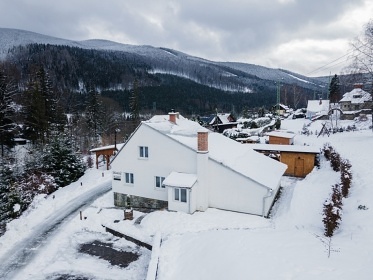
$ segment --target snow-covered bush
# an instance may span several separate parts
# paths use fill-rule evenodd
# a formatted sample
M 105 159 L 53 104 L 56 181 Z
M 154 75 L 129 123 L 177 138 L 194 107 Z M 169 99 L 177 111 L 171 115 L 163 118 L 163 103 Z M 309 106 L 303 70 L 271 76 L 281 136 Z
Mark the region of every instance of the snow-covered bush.
M 342 195 L 339 184 L 335 184 L 332 188 L 332 193 L 330 198 L 325 201 L 323 209 L 323 221 L 322 219 L 324 226 L 324 235 L 327 237 L 332 237 L 335 231 L 339 226 L 342 219 L 341 217 L 342 215 Z
M 341 162 L 340 166 L 341 176 L 341 189 L 343 197 L 347 197 L 349 193 L 349 188 L 350 190 L 352 178 L 351 165 L 349 161 L 345 159 L 342 159 Z
M 341 158 L 339 154 L 338 152 L 334 151 L 335 150 L 331 151 L 330 158 L 330 163 L 333 170 L 337 172 L 340 171 L 341 162 Z

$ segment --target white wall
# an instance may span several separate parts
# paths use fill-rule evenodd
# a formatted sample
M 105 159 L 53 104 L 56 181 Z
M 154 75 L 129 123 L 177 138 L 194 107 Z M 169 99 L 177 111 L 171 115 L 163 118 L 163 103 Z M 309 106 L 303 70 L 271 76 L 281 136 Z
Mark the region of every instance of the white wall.
M 191 173 L 196 173 L 196 153 L 172 139 L 154 130 L 146 125 L 142 124 L 114 160 L 111 165 L 112 171 L 134 173 L 134 186 L 125 185 L 124 177 L 121 181 L 113 180 L 113 191 L 115 192 L 167 201 L 168 196 L 167 189 L 161 189 L 155 188 L 155 176 L 160 176 L 167 177 L 173 171 Z M 139 146 L 147 146 L 149 149 L 149 155 L 148 159 L 143 159 L 139 158 Z
M 175 188 L 171 187 L 168 188 L 168 209 L 172 211 L 181 211 L 187 213 L 194 213 L 196 210 L 196 205 L 198 185 L 196 184 L 192 187 L 194 188 L 187 189 L 187 202 L 183 202 L 175 201 L 174 196 L 174 192 Z
M 263 197 L 267 195 L 267 189 L 239 174 L 210 159 L 209 162 L 209 206 L 212 207 L 247 213 L 262 215 L 262 207 Z M 274 198 L 274 197 L 268 199 L 265 208 L 265 216 Z

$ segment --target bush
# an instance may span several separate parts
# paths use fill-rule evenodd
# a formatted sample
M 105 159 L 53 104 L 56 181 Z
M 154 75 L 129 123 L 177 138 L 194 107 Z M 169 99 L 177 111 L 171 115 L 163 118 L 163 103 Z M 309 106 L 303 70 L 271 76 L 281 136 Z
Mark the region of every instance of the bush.
M 341 221 L 342 209 L 342 194 L 340 190 L 340 186 L 341 185 L 337 184 L 333 186 L 332 187 L 332 192 L 331 197 L 327 200 L 325 201 L 323 209 L 323 221 L 322 219 L 324 226 L 324 235 L 327 237 L 332 237 L 335 231 L 339 226 Z
M 333 170 L 337 172 L 340 171 L 341 159 L 340 155 L 338 155 L 340 154 L 334 151 L 332 151 L 330 155 L 330 163 Z
M 331 157 L 331 153 L 333 150 L 333 149 L 330 145 L 329 143 L 325 143 L 322 152 L 323 150 L 324 155 L 326 159 L 327 160 L 329 161 Z
M 345 159 L 344 158 L 341 162 L 340 168 L 341 170 L 341 189 L 343 197 L 347 197 L 349 193 L 349 188 L 350 190 L 352 178 L 351 165 L 349 161 Z

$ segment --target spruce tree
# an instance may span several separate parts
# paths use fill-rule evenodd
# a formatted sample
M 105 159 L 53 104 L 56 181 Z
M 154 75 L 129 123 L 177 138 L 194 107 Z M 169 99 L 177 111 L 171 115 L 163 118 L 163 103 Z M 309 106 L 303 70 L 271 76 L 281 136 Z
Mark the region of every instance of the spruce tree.
M 329 97 L 330 103 L 338 103 L 340 99 L 340 86 L 339 77 L 335 74 L 330 83 L 329 88 Z
M 63 187 L 75 181 L 83 175 L 86 168 L 82 158 L 75 153 L 69 139 L 62 135 L 54 137 L 52 141 L 47 145 L 42 159 L 43 169 L 46 173 L 51 175 L 54 179 L 58 187 Z
M 14 211 L 14 207 L 16 204 L 20 204 L 20 198 L 19 194 L 14 186 L 15 180 L 13 173 L 10 167 L 7 163 L 1 161 L 0 170 L 0 222 L 5 222 L 9 220 L 18 216 L 18 212 Z
M 96 139 L 101 131 L 102 127 L 101 128 L 102 122 L 101 122 L 104 112 L 103 114 L 102 107 L 102 102 L 101 102 L 99 93 L 95 90 L 94 90 L 93 86 L 89 86 L 89 88 L 86 105 L 85 116 L 87 123 L 89 131 L 90 137 L 92 137 Z
M 138 82 L 136 78 L 131 89 L 129 100 L 130 114 L 130 118 L 132 125 L 132 130 L 133 130 L 138 126 L 140 119 L 139 110 L 140 112 L 139 97 L 139 91 Z
M 5 148 L 11 148 L 14 144 L 14 132 L 16 125 L 13 121 L 14 113 L 14 109 L 12 100 L 12 96 L 15 92 L 15 88 L 7 79 L 4 73 L 0 69 L 0 136 L 1 154 L 1 158 L 4 158 Z

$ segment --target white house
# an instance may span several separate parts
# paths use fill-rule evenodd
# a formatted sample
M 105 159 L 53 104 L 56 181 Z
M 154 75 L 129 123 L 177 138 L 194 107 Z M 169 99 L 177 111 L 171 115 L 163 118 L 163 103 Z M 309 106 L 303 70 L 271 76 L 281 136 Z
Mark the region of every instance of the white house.
M 198 124 L 183 117 L 177 113 L 169 113 L 169 115 L 155 116 L 149 120 L 141 123 L 112 161 L 111 166 L 113 173 L 113 187 L 115 206 L 125 206 L 128 202 L 134 207 L 150 207 L 159 208 L 166 207 L 170 210 L 192 213 L 196 211 L 204 211 L 209 207 L 259 215 L 267 216 L 273 203 L 280 186 L 280 180 L 286 169 L 286 165 L 271 159 L 252 150 L 249 145 L 243 145 L 220 134 L 209 131 Z
M 330 104 L 329 100 L 325 100 L 319 99 L 321 100 L 308 100 L 308 102 L 306 114 L 306 118 L 311 119 L 321 117 L 326 117 L 328 116 L 329 108 L 329 104 Z
M 340 107 L 340 108 L 344 113 L 345 114 L 352 114 L 359 113 L 365 110 L 366 110 L 369 114 L 372 107 L 372 98 L 371 94 L 367 92 L 362 89 L 363 84 L 355 84 L 353 90 L 344 94 L 342 99 L 339 101 Z

